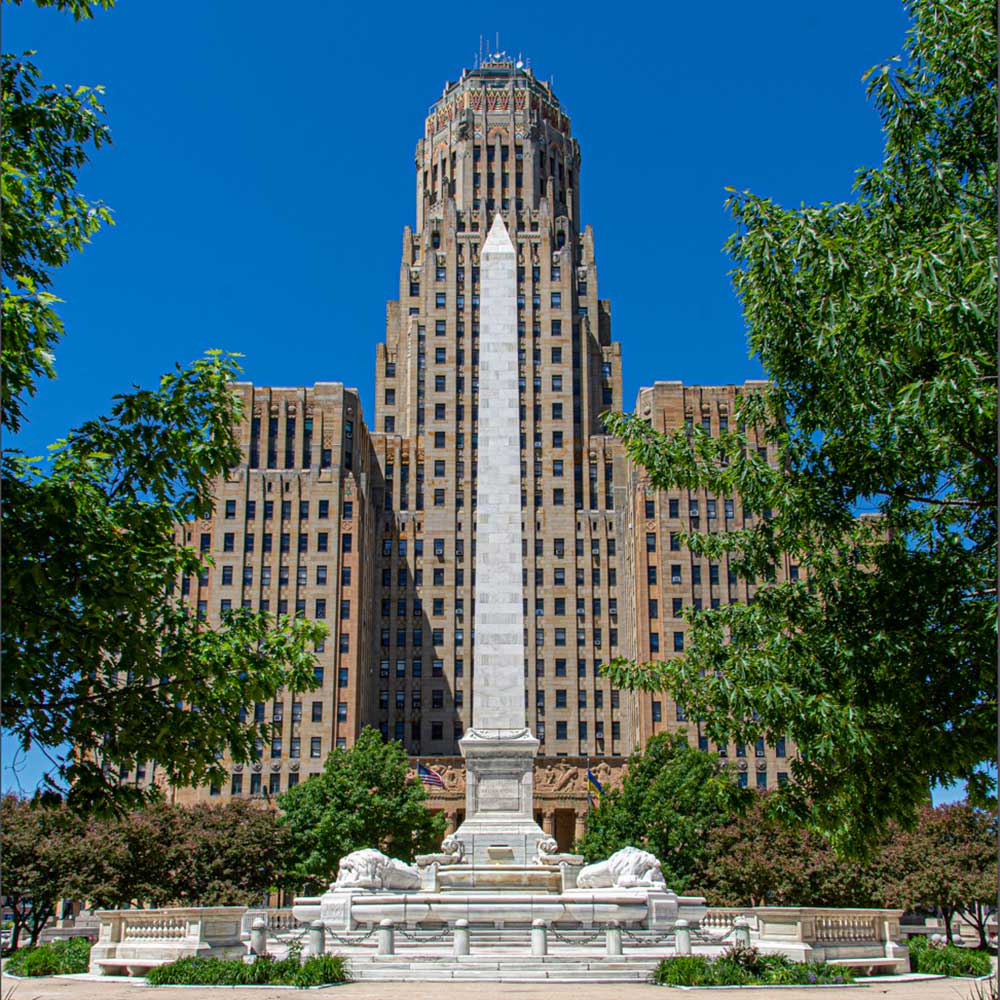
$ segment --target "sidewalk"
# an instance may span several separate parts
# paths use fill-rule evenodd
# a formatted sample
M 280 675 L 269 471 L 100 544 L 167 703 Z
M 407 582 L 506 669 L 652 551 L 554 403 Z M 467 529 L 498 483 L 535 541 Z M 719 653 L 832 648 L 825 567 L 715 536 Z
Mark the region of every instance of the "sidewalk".
M 970 980 L 946 979 L 893 982 L 874 982 L 855 988 L 750 988 L 727 990 L 694 991 L 640 984 L 392 983 L 356 983 L 310 991 L 269 987 L 243 988 L 145 987 L 116 977 L 94 980 L 42 977 L 24 981 L 2 976 L 2 1000 L 190 1000 L 206 997 L 218 1000 L 290 1000 L 294 997 L 322 997 L 334 1000 L 509 1000 L 661 1000 L 766 1000 L 832 1000 L 839 997 L 868 1000 L 973 1000 L 976 984 Z

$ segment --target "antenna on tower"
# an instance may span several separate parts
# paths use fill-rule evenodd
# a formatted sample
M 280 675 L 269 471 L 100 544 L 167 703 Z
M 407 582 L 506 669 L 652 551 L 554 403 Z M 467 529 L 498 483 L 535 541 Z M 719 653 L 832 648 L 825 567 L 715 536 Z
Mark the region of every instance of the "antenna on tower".
M 496 47 L 495 51 L 498 53 L 500 52 L 499 37 L 499 32 L 496 32 Z
M 482 67 L 483 51 L 483 37 L 482 32 L 479 37 L 479 60 L 478 64 L 480 68 Z

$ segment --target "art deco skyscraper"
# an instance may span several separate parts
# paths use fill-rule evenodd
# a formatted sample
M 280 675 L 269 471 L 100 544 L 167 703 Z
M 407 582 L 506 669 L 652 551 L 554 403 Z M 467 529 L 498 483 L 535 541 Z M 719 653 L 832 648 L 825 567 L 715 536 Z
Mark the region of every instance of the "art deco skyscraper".
M 605 436 L 598 416 L 622 405 L 620 347 L 611 341 L 609 302 L 599 300 L 593 232 L 580 219 L 581 152 L 553 90 L 526 69 L 500 56 L 450 82 L 429 114 L 416 149 L 416 227 L 404 229 L 398 300 L 388 303 L 386 341 L 377 348 L 376 411 L 371 438 L 384 474 L 384 494 L 374 498 L 382 513 L 379 619 L 380 670 L 366 712 L 387 736 L 402 739 L 412 754 L 451 754 L 470 721 L 478 413 L 479 255 L 495 213 L 502 215 L 516 248 L 519 355 L 525 681 L 528 720 L 546 755 L 614 754 L 631 752 L 635 738 L 626 706 L 596 670 L 618 651 L 618 561 L 622 546 L 615 512 L 623 503 L 624 463 L 617 443 Z

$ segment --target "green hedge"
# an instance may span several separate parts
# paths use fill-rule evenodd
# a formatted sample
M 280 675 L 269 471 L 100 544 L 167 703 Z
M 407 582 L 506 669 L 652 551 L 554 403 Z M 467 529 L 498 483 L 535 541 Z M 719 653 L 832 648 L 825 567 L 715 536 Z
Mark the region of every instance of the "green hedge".
M 56 941 L 32 948 L 21 948 L 14 952 L 4 965 L 4 971 L 13 975 L 30 977 L 63 974 L 84 973 L 88 971 L 90 950 L 93 945 L 87 938 L 76 937 L 65 940 Z
M 337 955 L 309 957 L 303 964 L 294 956 L 281 960 L 265 957 L 248 964 L 240 960 L 224 960 L 196 957 L 186 958 L 151 969 L 146 978 L 151 985 L 289 985 L 307 987 L 346 982 L 348 978 L 343 958 Z
M 925 936 L 912 936 L 908 941 L 911 971 L 955 977 L 976 977 L 988 975 L 991 971 L 990 955 L 983 951 L 946 944 L 931 943 Z
M 679 956 L 663 960 L 653 972 L 653 982 L 663 985 L 692 986 L 841 984 L 853 981 L 853 976 L 849 970 L 819 962 L 795 962 L 781 955 L 762 955 L 754 948 L 734 946 L 718 958 L 712 959 L 697 955 Z

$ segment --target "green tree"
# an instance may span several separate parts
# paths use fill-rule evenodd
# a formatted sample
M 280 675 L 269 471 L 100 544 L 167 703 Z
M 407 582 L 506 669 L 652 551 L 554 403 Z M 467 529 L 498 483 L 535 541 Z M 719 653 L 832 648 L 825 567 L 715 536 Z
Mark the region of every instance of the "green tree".
M 724 563 L 757 586 L 754 602 L 691 615 L 688 652 L 666 663 L 613 665 L 608 672 L 619 686 L 669 690 L 721 741 L 792 736 L 798 749 L 791 782 L 774 801 L 783 812 L 830 836 L 841 849 L 862 851 L 882 837 L 891 818 L 911 822 L 931 783 L 968 782 L 972 794 L 985 794 L 992 783 L 983 762 L 996 761 L 996 610 L 997 236 L 996 7 L 986 0 L 958 4 L 909 0 L 913 24 L 903 58 L 870 71 L 868 89 L 883 122 L 885 151 L 882 167 L 859 172 L 852 201 L 790 210 L 748 192 L 733 194 L 728 204 L 740 227 L 728 244 L 752 348 L 771 380 L 766 389 L 741 399 L 736 429 L 713 438 L 697 429 L 662 435 L 635 416 L 613 415 L 607 424 L 660 489 L 690 489 L 741 499 L 749 522 L 744 531 L 689 534 L 687 543 L 696 555 Z M 800 565 L 800 581 L 776 582 L 776 565 Z M 774 466 L 758 455 L 755 434 L 771 442 L 778 456 Z
M 766 807 L 766 801 L 773 793 L 757 794 L 753 807 L 729 823 L 712 828 L 708 835 L 704 870 L 697 888 L 704 893 L 711 904 L 726 906 L 807 906 L 868 907 L 877 905 L 877 870 L 872 862 L 858 862 L 837 857 L 826 840 L 800 826 L 792 827 L 779 822 Z
M 66 263 L 72 253 L 82 249 L 102 224 L 113 222 L 110 212 L 102 203 L 91 201 L 76 189 L 78 172 L 88 160 L 89 149 L 98 149 L 111 140 L 98 88 L 59 86 L 42 82 L 29 52 L 20 57 L 5 53 L 2 57 L 2 186 L 2 193 L 3 291 L 2 317 L 4 334 L 0 360 L 2 379 L 2 425 L 16 432 L 23 416 L 24 397 L 34 394 L 38 378 L 54 376 L 53 350 L 63 331 L 52 287 L 52 271 Z M 57 6 L 79 19 L 91 17 L 96 4 L 83 0 L 58 0 L 54 3 L 39 2 L 39 6 Z
M 83 822 L 62 804 L 28 800 L 7 794 L 0 801 L 0 849 L 3 859 L 2 893 L 13 914 L 11 950 L 17 950 L 23 934 L 27 933 L 30 946 L 35 945 L 43 928 L 55 913 L 56 904 L 65 893 L 72 872 L 85 860 L 86 854 L 82 832 Z
M 879 857 L 881 895 L 885 905 L 914 909 L 937 909 L 944 917 L 948 942 L 952 941 L 952 918 L 957 915 L 964 917 L 978 930 L 981 948 L 987 948 L 987 922 L 995 914 L 998 878 L 997 863 L 997 819 L 995 813 L 977 808 L 966 802 L 935 807 L 925 806 L 920 812 L 917 823 L 912 829 L 894 831 Z
M 587 815 L 586 831 L 576 847 L 590 862 L 606 858 L 612 853 L 628 845 L 646 849 L 658 858 L 668 887 L 678 892 L 700 888 L 700 877 L 706 858 L 706 839 L 713 828 L 730 821 L 752 802 L 753 793 L 738 787 L 735 772 L 713 755 L 690 746 L 684 733 L 660 734 L 650 740 L 642 753 L 631 757 L 621 788 L 603 792 L 599 806 Z
M 163 377 L 157 390 L 119 396 L 109 416 L 88 422 L 55 445 L 46 463 L 7 450 L 2 460 L 3 514 L 2 599 L 4 608 L 2 702 L 4 725 L 25 747 L 39 747 L 53 759 L 52 783 L 67 783 L 72 806 L 104 805 L 139 798 L 137 791 L 116 781 L 119 771 L 153 760 L 178 786 L 224 780 L 222 754 L 244 763 L 256 758 L 256 741 L 270 738 L 269 726 L 240 722 L 243 706 L 271 698 L 279 689 L 304 690 L 313 687 L 314 645 L 328 634 L 321 624 L 234 610 L 218 630 L 210 630 L 171 595 L 179 579 L 198 574 L 211 560 L 174 538 L 179 526 L 212 513 L 214 483 L 240 460 L 234 430 L 242 414 L 230 387 L 239 370 L 234 356 L 211 351 L 207 358 Z M 111 216 L 76 190 L 77 174 L 91 150 L 109 141 L 96 91 L 47 86 L 29 60 L 3 56 L 3 426 L 16 431 L 38 378 L 52 375 L 52 348 L 63 330 L 53 304 L 52 275 Z M 50 0 L 80 20 L 111 1 Z
M 443 838 L 446 820 L 442 814 L 427 811 L 425 787 L 419 781 L 407 779 L 408 762 L 404 747 L 397 741 L 384 742 L 377 731 L 367 726 L 351 749 L 333 751 L 326 760 L 324 771 L 277 797 L 291 843 L 290 873 L 295 882 L 317 884 L 330 883 L 336 876 L 340 858 L 353 851 L 370 847 L 409 862 L 417 854 L 435 849 Z

